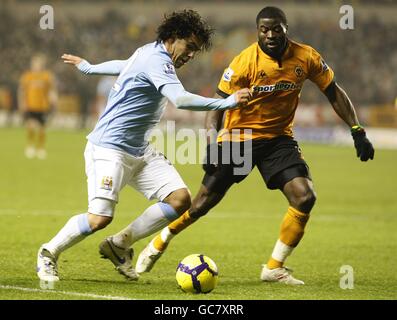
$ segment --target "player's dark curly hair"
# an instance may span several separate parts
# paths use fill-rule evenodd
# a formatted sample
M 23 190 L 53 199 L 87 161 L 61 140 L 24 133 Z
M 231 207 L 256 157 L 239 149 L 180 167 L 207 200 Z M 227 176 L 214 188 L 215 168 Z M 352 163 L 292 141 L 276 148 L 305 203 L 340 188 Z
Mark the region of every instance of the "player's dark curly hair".
M 263 8 L 258 14 L 256 20 L 257 25 L 259 21 L 259 20 L 263 18 L 278 18 L 285 24 L 287 24 L 287 21 L 285 13 L 279 8 L 277 7 L 270 6 Z
M 202 49 L 208 50 L 211 48 L 212 44 L 211 38 L 214 32 L 214 31 L 201 17 L 196 11 L 190 10 L 184 10 L 182 11 L 177 11 L 170 14 L 164 16 L 164 20 L 158 28 L 157 31 L 157 41 L 165 41 L 172 38 L 181 39 L 185 39 L 190 37 L 194 35 L 203 42 Z

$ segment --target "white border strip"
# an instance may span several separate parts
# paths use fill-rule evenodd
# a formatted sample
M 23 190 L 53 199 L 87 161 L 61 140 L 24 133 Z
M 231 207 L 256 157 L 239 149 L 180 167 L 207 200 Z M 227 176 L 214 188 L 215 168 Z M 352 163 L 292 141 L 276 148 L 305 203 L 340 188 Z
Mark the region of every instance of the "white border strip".
M 85 297 L 97 299 L 116 300 L 136 300 L 138 299 L 133 299 L 126 297 L 116 296 L 104 295 L 100 295 L 87 293 L 71 292 L 67 291 L 49 290 L 22 287 L 5 285 L 0 285 L 0 289 L 11 290 L 16 290 L 29 292 L 50 293 L 67 295 L 74 296 Z

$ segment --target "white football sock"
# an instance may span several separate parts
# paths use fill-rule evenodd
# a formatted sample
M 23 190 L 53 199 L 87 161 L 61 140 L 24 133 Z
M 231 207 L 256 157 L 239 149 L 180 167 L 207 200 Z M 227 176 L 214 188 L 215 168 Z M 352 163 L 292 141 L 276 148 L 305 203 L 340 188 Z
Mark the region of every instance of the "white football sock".
M 178 218 L 178 214 L 172 206 L 166 203 L 162 202 L 158 202 L 145 210 L 142 214 L 123 230 L 113 236 L 113 241 L 115 245 L 124 248 L 129 248 L 133 243 L 154 233 L 158 231 L 166 226 L 172 221 Z
M 164 243 L 169 243 L 171 240 L 175 235 L 171 233 L 167 225 L 165 228 L 163 228 L 159 236 Z M 162 252 L 154 246 L 154 243 L 157 237 L 157 236 L 153 238 L 149 244 L 149 248 L 152 252 L 153 253 L 158 254 L 156 253 Z
M 280 240 L 277 240 L 276 244 L 272 253 L 272 258 L 280 262 L 284 262 L 286 259 L 292 252 L 294 248 L 285 244 Z
M 160 234 L 161 240 L 165 243 L 169 243 L 171 240 L 175 235 L 171 233 L 171 232 L 168 227 L 168 226 L 164 228 L 163 229 Z
M 76 244 L 82 240 L 88 235 L 92 233 L 92 231 L 88 221 L 88 216 L 87 212 L 82 214 L 76 215 L 69 219 L 65 225 L 56 235 L 56 236 L 47 243 L 42 246 L 48 250 L 56 257 L 58 257 L 60 253 L 64 251 L 68 248 Z

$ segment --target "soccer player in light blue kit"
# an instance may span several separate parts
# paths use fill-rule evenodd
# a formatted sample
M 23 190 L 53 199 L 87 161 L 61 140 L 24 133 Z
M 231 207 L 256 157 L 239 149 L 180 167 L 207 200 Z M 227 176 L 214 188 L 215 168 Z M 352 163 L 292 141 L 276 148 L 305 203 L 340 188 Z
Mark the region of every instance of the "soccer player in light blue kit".
M 127 60 L 115 60 L 96 65 L 92 65 L 79 57 L 66 54 L 62 56 L 64 62 L 74 65 L 85 74 L 106 74 L 119 75 L 109 95 L 107 106 L 93 131 L 89 134 L 85 154 L 88 194 L 88 211 L 72 217 L 58 233 L 51 240 L 40 247 L 37 260 L 37 276 L 44 281 L 58 281 L 57 260 L 61 252 L 76 244 L 89 235 L 107 226 L 112 220 L 120 191 L 127 184 L 139 191 L 148 199 L 159 199 L 157 203 L 148 208 L 128 226 L 117 234 L 104 240 L 99 247 L 100 254 L 111 261 L 119 272 L 130 280 L 137 280 L 138 276 L 132 266 L 133 251 L 131 247 L 133 243 L 160 230 L 187 210 L 191 204 L 190 194 L 180 175 L 164 156 L 149 145 L 148 140 L 151 130 L 159 122 L 168 99 L 178 108 L 198 111 L 227 109 L 245 105 L 251 97 L 249 89 L 241 89 L 226 99 L 206 98 L 186 92 L 175 72 L 175 68 L 183 66 L 200 50 L 210 48 L 213 30 L 207 25 L 197 13 L 191 10 L 185 10 L 167 15 L 157 31 L 158 37 L 156 41 L 140 48 Z

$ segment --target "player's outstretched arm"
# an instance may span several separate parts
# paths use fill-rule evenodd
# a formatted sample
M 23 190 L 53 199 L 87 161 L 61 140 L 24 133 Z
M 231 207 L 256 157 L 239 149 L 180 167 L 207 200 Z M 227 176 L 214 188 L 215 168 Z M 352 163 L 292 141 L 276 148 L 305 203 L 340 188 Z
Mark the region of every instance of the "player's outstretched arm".
M 371 143 L 366 136 L 366 133 L 364 129 L 359 123 L 356 112 L 353 105 L 345 91 L 336 83 L 332 82 L 326 89 L 324 92 L 334 109 L 335 111 L 342 120 L 349 125 L 354 142 L 355 147 L 357 152 L 357 157 L 359 157 L 361 161 L 366 161 L 370 159 L 374 159 L 374 149 Z
M 73 65 L 77 67 L 81 72 L 85 74 L 96 75 L 119 75 L 125 66 L 128 60 L 114 60 L 95 65 L 91 65 L 88 61 L 78 56 L 73 55 L 69 54 L 63 54 L 61 58 L 63 59 L 64 63 Z
M 243 106 L 248 103 L 252 96 L 250 90 L 247 88 L 242 89 L 237 91 L 226 99 L 220 99 L 208 98 L 193 94 L 186 91 L 181 84 L 165 84 L 160 90 L 162 94 L 166 97 L 179 109 L 183 109 L 195 111 L 223 110 L 235 108 Z

